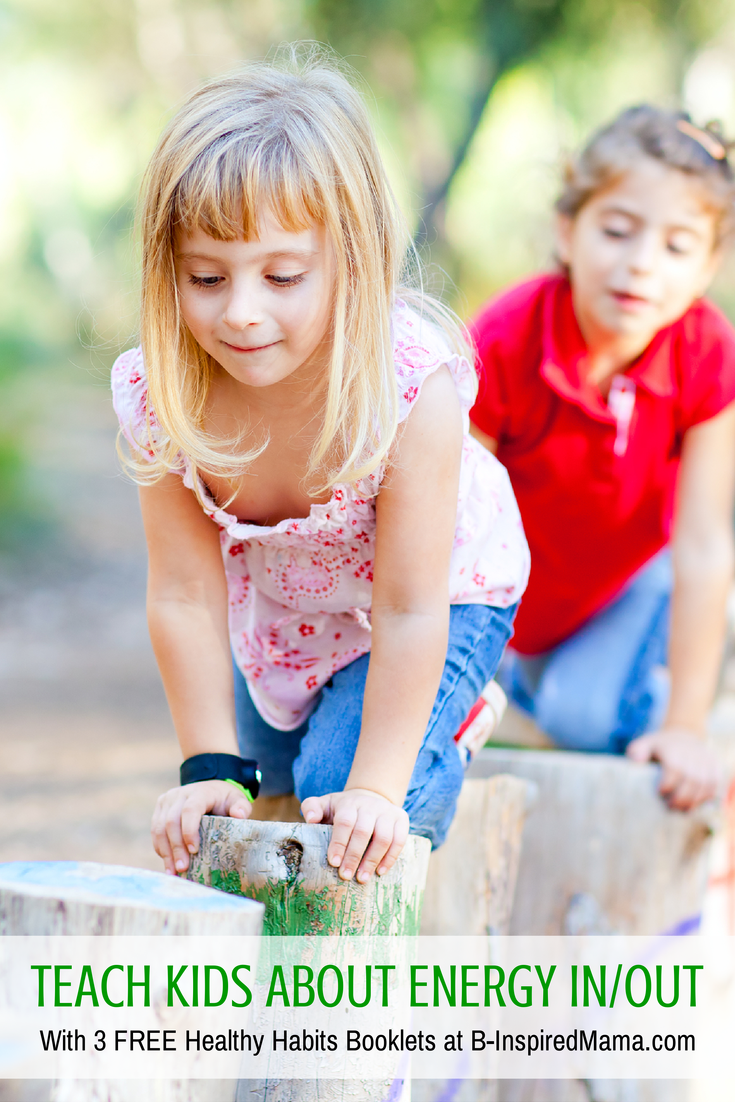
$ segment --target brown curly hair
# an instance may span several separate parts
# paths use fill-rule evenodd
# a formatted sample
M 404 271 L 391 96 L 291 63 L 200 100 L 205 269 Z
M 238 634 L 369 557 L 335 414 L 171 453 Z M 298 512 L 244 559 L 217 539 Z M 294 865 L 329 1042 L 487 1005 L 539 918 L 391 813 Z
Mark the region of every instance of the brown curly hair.
M 727 143 L 718 123 L 708 123 L 706 127 L 696 127 L 687 113 L 669 111 L 645 104 L 625 109 L 610 123 L 595 132 L 579 154 L 569 160 L 564 170 L 562 191 L 554 206 L 559 213 L 574 217 L 595 193 L 617 180 L 643 156 L 650 157 L 697 180 L 701 186 L 707 204 L 715 214 L 715 240 L 717 246 L 731 238 L 735 232 L 735 175 L 728 159 L 728 152 L 735 143 Z

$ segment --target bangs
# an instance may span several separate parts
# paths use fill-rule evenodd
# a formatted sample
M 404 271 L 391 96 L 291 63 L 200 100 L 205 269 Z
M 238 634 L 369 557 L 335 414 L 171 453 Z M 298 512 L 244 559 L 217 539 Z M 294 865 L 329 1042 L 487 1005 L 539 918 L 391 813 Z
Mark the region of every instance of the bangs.
M 325 198 L 302 156 L 297 156 L 291 142 L 281 133 L 275 140 L 250 143 L 241 133 L 224 135 L 201 152 L 178 182 L 172 198 L 172 225 L 188 233 L 200 229 L 216 240 L 257 239 L 259 224 L 265 212 L 271 211 L 282 228 L 290 232 L 301 232 L 324 220 Z

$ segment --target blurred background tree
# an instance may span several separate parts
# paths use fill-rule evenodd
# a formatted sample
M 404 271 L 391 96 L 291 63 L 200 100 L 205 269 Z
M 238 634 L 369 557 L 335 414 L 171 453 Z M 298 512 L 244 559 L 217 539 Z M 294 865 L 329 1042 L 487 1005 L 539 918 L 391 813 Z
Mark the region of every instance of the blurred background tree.
M 501 285 L 551 261 L 550 209 L 563 153 L 623 106 L 643 100 L 688 105 L 699 120 L 719 116 L 731 132 L 735 127 L 735 0 L 422 0 L 173 0 L 0 0 L 0 549 L 43 543 L 52 527 L 57 534 L 90 504 L 70 492 L 70 475 L 90 452 L 89 412 L 100 421 L 99 446 L 109 447 L 105 379 L 115 353 L 136 339 L 136 254 L 131 232 L 136 191 L 142 170 L 162 124 L 192 86 L 249 58 L 264 56 L 283 42 L 306 38 L 327 42 L 363 76 L 391 178 L 425 254 L 446 273 L 446 296 L 464 314 Z M 735 312 L 735 279 L 726 270 L 716 292 L 726 308 Z

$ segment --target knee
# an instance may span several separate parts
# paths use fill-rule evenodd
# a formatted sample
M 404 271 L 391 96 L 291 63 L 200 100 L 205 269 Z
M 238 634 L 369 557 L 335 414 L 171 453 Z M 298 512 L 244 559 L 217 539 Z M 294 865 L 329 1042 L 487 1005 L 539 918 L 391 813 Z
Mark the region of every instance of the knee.
M 409 816 L 411 833 L 428 838 L 434 849 L 441 845 L 445 840 L 455 814 L 458 798 L 464 778 L 464 769 L 453 740 L 443 755 L 432 756 L 432 761 L 423 763 L 419 776 L 414 775 L 404 806 Z
M 594 752 L 612 752 L 616 749 L 615 733 L 618 727 L 620 703 L 614 694 L 606 694 L 583 685 L 566 685 L 550 671 L 542 680 L 534 700 L 534 718 L 539 727 L 560 747 L 565 749 Z

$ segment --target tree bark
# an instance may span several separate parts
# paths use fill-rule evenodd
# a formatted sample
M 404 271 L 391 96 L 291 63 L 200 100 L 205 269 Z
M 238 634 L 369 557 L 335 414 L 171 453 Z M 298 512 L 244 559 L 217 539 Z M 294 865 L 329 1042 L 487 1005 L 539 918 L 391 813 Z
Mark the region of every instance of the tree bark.
M 256 821 L 206 816 L 202 820 L 200 849 L 186 875 L 199 883 L 248 896 L 265 904 L 264 933 L 280 935 L 337 934 L 360 934 L 364 936 L 409 935 L 418 933 L 430 848 L 429 841 L 412 834 L 392 870 L 383 877 L 372 877 L 367 885 L 342 880 L 325 859 L 332 827 L 320 825 Z
M 380 878 L 373 876 L 367 885 L 340 880 L 337 871 L 326 862 L 331 826 L 206 817 L 202 820 L 200 848 L 188 875 L 199 882 L 243 894 L 266 903 L 265 933 L 279 935 L 354 935 L 373 936 L 418 934 L 430 849 L 430 841 L 412 834 L 390 873 Z M 406 1081 L 397 1078 L 376 1080 L 241 1080 L 236 1102 L 375 1102 L 386 1099 L 396 1102 L 406 1098 Z

